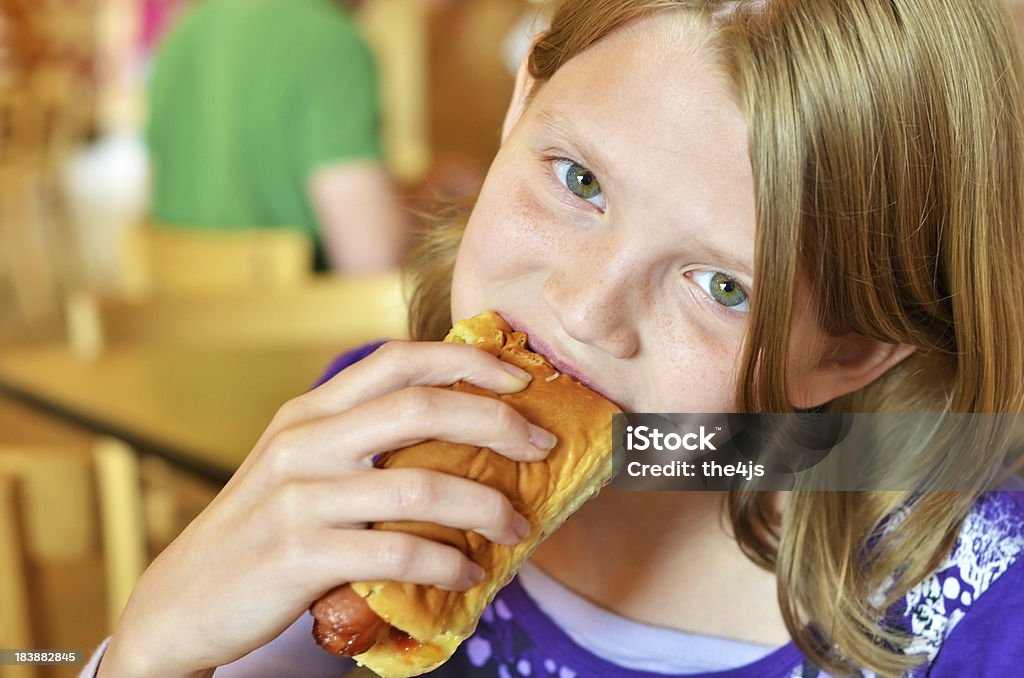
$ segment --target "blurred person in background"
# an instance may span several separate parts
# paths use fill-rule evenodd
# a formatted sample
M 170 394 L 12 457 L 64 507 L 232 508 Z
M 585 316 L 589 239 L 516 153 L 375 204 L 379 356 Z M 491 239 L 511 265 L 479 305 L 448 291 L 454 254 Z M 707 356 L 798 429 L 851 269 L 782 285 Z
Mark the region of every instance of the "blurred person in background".
M 373 56 L 349 13 L 359 2 L 351 0 L 203 0 L 185 14 L 169 34 L 156 56 L 150 92 L 147 138 L 153 173 L 153 218 L 160 223 L 177 226 L 220 228 L 298 228 L 309 234 L 316 248 L 315 269 L 358 275 L 388 270 L 400 263 L 407 229 L 391 180 L 382 163 L 378 86 Z

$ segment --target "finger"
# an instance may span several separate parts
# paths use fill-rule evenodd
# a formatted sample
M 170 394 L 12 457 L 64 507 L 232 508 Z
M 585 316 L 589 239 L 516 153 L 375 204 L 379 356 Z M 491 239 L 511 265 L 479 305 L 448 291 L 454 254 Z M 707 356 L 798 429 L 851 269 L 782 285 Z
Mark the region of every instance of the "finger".
M 447 386 L 460 380 L 497 393 L 513 393 L 524 389 L 531 379 L 530 374 L 518 367 L 505 362 L 490 354 L 469 345 L 438 342 L 389 342 L 363 360 L 351 366 L 335 377 L 308 394 L 309 400 L 327 411 L 340 412 L 359 403 L 410 386 Z
M 270 439 L 285 429 L 305 421 L 328 417 L 351 408 L 362 402 L 411 385 L 446 386 L 461 380 L 497 393 L 515 393 L 526 387 L 532 378 L 528 372 L 469 345 L 437 342 L 389 342 L 361 361 L 349 367 L 321 386 L 286 402 L 277 412 L 255 446 L 254 450 L 263 450 Z M 240 470 L 249 471 L 251 456 L 243 464 Z
M 499 491 L 478 482 L 436 471 L 424 469 L 403 468 L 387 470 L 375 470 L 346 476 L 335 480 L 297 483 L 297 487 L 289 489 L 317 523 L 338 527 L 358 525 L 372 522 L 414 520 L 434 523 L 464 530 L 472 530 L 490 541 L 511 546 L 518 544 L 530 533 L 531 527 L 526 518 L 516 512 L 508 498 Z
M 454 547 L 442 544 L 411 534 L 382 530 L 348 529 L 319 530 L 313 539 L 317 546 L 302 558 L 301 567 L 309 573 L 310 581 L 320 582 L 321 594 L 341 583 L 357 581 L 389 580 L 436 586 L 446 590 L 463 591 L 478 583 L 484 576 L 483 569 Z
M 499 399 L 435 388 L 411 387 L 361 404 L 340 414 L 301 423 L 281 430 L 260 454 L 274 466 L 271 470 L 276 477 L 299 478 L 348 473 L 370 466 L 375 455 L 430 439 L 436 439 L 491 449 L 515 461 L 537 461 L 545 458 L 558 441 L 554 435 L 529 422 L 510 406 Z

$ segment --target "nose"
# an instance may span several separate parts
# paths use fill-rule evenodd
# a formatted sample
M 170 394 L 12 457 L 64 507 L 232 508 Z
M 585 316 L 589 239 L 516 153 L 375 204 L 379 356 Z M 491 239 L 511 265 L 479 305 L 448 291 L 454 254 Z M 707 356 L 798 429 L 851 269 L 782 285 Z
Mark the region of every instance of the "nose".
M 634 319 L 642 304 L 643 290 L 636 271 L 623 256 L 615 257 L 610 251 L 583 250 L 566 255 L 562 265 L 552 270 L 541 289 L 541 296 L 568 335 L 579 342 L 595 347 L 618 359 L 630 358 L 640 349 L 639 336 Z

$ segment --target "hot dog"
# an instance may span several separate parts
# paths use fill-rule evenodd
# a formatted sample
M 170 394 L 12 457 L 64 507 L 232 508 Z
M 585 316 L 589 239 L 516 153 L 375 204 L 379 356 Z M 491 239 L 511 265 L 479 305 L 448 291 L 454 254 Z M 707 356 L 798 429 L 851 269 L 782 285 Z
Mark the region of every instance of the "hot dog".
M 620 410 L 609 400 L 554 369 L 546 359 L 528 349 L 525 333 L 515 332 L 495 313 L 488 312 L 456 324 L 444 341 L 472 344 L 530 372 L 533 378 L 525 391 L 499 396 L 466 383 L 456 383 L 453 389 L 502 399 L 534 423 L 554 433 L 560 442 L 543 462 L 515 462 L 488 449 L 439 441 L 429 441 L 381 455 L 375 464 L 382 468 L 416 467 L 431 468 L 473 479 L 502 491 L 534 527 L 527 539 L 513 547 L 493 543 L 472 532 L 421 522 L 387 522 L 372 524 L 371 529 L 399 530 L 420 535 L 458 548 L 487 571 L 483 581 L 464 592 L 449 592 L 434 587 L 385 581 L 354 583 L 334 589 L 310 607 L 315 620 L 313 635 L 326 650 L 355 659 L 385 678 L 403 678 L 422 674 L 444 663 L 473 631 L 484 609 L 539 543 L 611 478 L 612 415 Z
M 314 619 L 314 636 L 323 648 L 339 656 L 352 657 L 364 653 L 376 644 L 384 640 L 393 628 L 371 609 L 364 598 L 355 592 L 352 586 L 346 584 L 335 588 L 316 601 L 311 608 Z

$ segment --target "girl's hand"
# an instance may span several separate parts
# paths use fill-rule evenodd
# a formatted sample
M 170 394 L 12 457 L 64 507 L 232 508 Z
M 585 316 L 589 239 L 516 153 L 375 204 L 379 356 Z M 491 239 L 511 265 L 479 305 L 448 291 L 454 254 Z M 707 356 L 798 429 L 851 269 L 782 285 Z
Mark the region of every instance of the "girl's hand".
M 136 585 L 101 665 L 100 676 L 201 675 L 241 657 L 276 637 L 326 591 L 352 580 L 392 579 L 464 591 L 482 578 L 482 570 L 456 549 L 407 534 L 362 529 L 371 521 L 420 519 L 476 532 L 498 543 L 515 545 L 529 532 L 529 524 L 500 492 L 468 480 L 433 471 L 414 469 L 374 470 L 370 460 L 379 453 L 433 438 L 488 447 L 514 460 L 542 460 L 556 441 L 499 400 L 434 388 L 463 380 L 503 394 L 524 389 L 530 376 L 484 352 L 466 345 L 398 342 L 387 344 L 322 386 L 285 404 L 229 483 L 200 516 L 154 561 Z

